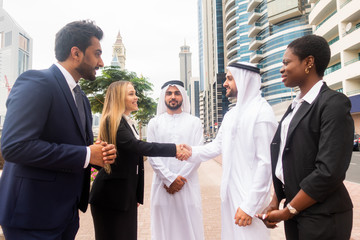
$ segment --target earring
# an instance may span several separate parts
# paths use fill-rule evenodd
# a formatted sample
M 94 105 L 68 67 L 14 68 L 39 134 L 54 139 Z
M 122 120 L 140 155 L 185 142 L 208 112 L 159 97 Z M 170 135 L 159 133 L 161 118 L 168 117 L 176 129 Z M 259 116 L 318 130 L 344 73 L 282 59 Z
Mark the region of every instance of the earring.
M 309 68 L 307 68 L 309 67 L 305 68 L 305 73 L 308 74 L 309 74 Z

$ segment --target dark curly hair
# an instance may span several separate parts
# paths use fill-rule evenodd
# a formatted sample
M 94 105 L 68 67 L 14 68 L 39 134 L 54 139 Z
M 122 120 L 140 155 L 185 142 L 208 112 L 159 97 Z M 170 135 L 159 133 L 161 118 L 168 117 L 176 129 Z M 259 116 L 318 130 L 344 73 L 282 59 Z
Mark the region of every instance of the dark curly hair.
M 87 20 L 79 20 L 81 21 L 76 21 L 69 23 L 65 26 L 56 34 L 55 45 L 55 55 L 57 60 L 61 62 L 66 60 L 70 54 L 71 48 L 75 46 L 79 48 L 83 53 L 91 44 L 91 38 L 95 37 L 100 40 L 102 39 L 103 35 L 103 31 L 96 25 L 95 25 L 93 21 Z
M 315 65 L 318 76 L 322 77 L 324 76 L 324 72 L 327 67 L 330 60 L 330 48 L 328 43 L 323 37 L 314 35 L 307 35 L 293 41 L 289 44 L 287 48 L 291 49 L 295 55 L 299 57 L 300 61 L 311 55 L 314 57 Z

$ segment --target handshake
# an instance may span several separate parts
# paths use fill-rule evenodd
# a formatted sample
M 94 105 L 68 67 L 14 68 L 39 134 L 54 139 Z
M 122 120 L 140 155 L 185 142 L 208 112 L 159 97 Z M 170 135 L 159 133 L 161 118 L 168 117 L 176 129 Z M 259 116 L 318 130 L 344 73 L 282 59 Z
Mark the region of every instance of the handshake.
M 180 145 L 176 145 L 176 158 L 179 160 L 184 161 L 182 160 L 187 160 L 192 154 L 192 150 L 191 146 L 184 144 L 178 144 Z

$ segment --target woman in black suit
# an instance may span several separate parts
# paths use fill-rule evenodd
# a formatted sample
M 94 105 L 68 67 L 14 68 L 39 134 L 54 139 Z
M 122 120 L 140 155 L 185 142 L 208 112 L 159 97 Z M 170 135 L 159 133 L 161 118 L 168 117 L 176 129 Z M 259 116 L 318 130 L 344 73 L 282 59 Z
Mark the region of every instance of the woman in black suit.
M 114 164 L 110 167 L 101 169 L 98 174 L 93 184 L 90 196 L 91 211 L 93 218 L 95 230 L 95 235 L 97 240 L 133 240 L 137 239 L 137 209 L 139 205 L 143 203 L 144 181 L 144 171 L 143 156 L 162 156 L 175 157 L 179 147 L 174 144 L 166 144 L 152 143 L 141 141 L 134 126 L 130 117 L 131 112 L 138 110 L 136 92 L 132 84 L 126 81 L 118 81 L 111 84 L 107 90 L 100 126 L 99 137 L 103 140 L 116 145 L 117 151 L 117 157 Z
M 258 215 L 269 228 L 274 228 L 277 223 L 284 220 L 286 238 L 292 240 L 311 240 L 332 239 L 341 240 L 350 239 L 352 224 L 352 203 L 343 181 L 351 159 L 354 127 L 352 118 L 350 114 L 351 104 L 348 98 L 343 94 L 330 89 L 322 79 L 330 58 L 330 47 L 324 38 L 313 35 L 308 35 L 295 40 L 288 45 L 283 58 L 283 66 L 280 70 L 285 87 L 299 87 L 300 91 L 281 120 L 277 131 L 271 144 L 271 153 L 273 180 L 275 193 L 271 202 L 264 214 Z M 284 208 L 279 211 L 279 202 L 285 198 Z

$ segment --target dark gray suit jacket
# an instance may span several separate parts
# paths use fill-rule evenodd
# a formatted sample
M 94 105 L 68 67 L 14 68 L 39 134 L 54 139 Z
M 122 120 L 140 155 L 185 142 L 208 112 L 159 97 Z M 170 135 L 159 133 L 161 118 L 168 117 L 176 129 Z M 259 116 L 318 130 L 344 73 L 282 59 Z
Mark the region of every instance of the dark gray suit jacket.
M 279 153 L 280 141 L 280 133 L 281 123 L 291 109 L 290 106 L 280 123 L 271 145 L 271 154 L 273 181 L 276 194 L 279 201 L 286 197 L 286 203 L 291 201 L 301 188 L 304 191 L 311 197 L 318 202 L 303 212 L 316 213 L 332 213 L 341 212 L 352 209 L 352 203 L 348 193 L 343 183 L 351 159 L 354 130 L 353 120 L 350 114 L 351 104 L 349 100 L 344 94 L 331 90 L 324 84 L 321 89 L 319 94 L 310 106 L 307 102 L 303 102 L 290 123 L 287 139 L 282 158 L 284 175 L 285 187 L 275 175 L 275 171 Z

